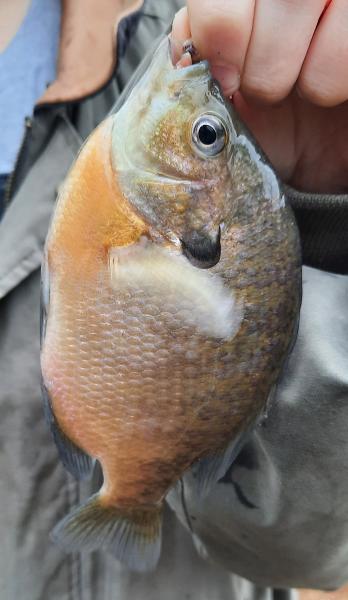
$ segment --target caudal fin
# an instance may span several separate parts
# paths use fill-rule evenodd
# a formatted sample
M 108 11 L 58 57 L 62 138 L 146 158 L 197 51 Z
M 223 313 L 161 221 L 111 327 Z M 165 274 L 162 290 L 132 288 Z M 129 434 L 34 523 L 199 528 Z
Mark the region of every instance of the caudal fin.
M 100 495 L 96 494 L 60 521 L 51 533 L 51 538 L 67 551 L 92 551 L 101 548 L 109 551 L 119 560 L 133 570 L 142 572 L 153 570 L 156 566 L 159 559 L 161 547 L 162 515 L 162 506 L 128 509 L 111 506 L 105 506 L 100 499 Z

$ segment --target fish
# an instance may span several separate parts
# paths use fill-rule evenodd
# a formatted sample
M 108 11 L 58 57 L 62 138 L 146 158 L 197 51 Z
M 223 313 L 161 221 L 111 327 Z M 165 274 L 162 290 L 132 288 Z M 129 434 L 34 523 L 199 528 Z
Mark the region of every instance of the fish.
M 141 572 L 154 570 L 161 553 L 163 503 L 167 494 L 190 468 L 194 472 L 201 499 L 205 497 L 226 471 L 265 406 L 276 385 L 296 334 L 301 298 L 301 253 L 296 222 L 275 172 L 211 74 L 208 63 L 202 59 L 174 65 L 167 37 L 159 45 L 150 64 L 118 111 L 112 112 L 92 133 L 83 146 L 61 188 L 45 244 L 42 274 L 41 365 L 45 415 L 64 466 L 78 480 L 90 478 L 97 460 L 104 476 L 101 488 L 54 527 L 52 538 L 67 551 L 107 550 L 130 569 Z

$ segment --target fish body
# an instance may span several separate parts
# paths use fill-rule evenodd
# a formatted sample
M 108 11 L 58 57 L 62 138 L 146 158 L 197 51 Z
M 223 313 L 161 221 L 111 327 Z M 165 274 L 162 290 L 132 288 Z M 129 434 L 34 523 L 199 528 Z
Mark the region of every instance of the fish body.
M 149 68 L 121 109 L 103 122 L 85 143 L 62 189 L 46 243 L 43 269 L 42 370 L 46 415 L 65 466 L 78 478 L 89 476 L 96 458 L 101 464 L 104 480 L 101 490 L 58 525 L 53 536 L 69 550 L 107 548 L 134 570 L 146 570 L 155 567 L 160 551 L 162 500 L 188 467 L 197 465 L 203 493 L 222 475 L 233 455 L 235 439 L 248 429 L 263 408 L 280 373 L 296 329 L 300 300 L 300 254 L 296 224 L 274 173 L 231 108 L 226 104 L 204 61 L 178 70 L 173 68 L 166 40 L 161 44 Z

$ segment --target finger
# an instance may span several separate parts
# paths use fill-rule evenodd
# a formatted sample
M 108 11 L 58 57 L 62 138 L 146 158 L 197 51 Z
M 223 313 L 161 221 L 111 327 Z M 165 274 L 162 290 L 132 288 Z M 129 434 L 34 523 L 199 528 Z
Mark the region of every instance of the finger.
M 238 87 L 252 28 L 254 5 L 254 0 L 188 0 L 188 13 L 193 42 L 202 58 L 207 59 L 210 63 L 213 76 L 219 80 L 226 95 L 232 94 Z
M 257 0 L 254 18 L 253 30 L 243 72 L 241 89 L 253 98 L 268 102 L 278 102 L 287 96 L 297 80 L 314 32 L 325 5 L 325 0 Z
M 188 16 L 187 8 L 183 6 L 176 14 L 174 18 L 172 26 L 171 39 L 171 46 L 173 62 L 175 65 L 180 58 L 182 54 L 183 49 L 182 44 L 191 37 L 191 33 Z
M 255 106 L 250 100 L 243 97 L 241 93 L 237 92 L 233 97 L 233 104 L 243 121 L 249 128 L 283 181 L 289 181 L 292 176 L 294 167 L 297 161 L 295 145 L 292 143 L 294 127 L 292 102 L 284 102 L 270 108 L 267 104 Z M 295 94 L 297 102 L 301 101 Z
M 312 102 L 322 106 L 333 106 L 348 100 L 348 3 L 341 0 L 332 0 L 320 23 L 312 41 L 300 75 L 298 86 L 302 96 L 306 97 Z

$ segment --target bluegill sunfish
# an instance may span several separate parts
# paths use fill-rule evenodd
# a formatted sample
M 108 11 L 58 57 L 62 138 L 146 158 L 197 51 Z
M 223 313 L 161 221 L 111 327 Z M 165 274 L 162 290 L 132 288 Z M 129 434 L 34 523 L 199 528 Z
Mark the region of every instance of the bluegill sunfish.
M 119 111 L 109 116 L 89 137 L 64 183 L 47 239 L 43 269 L 42 371 L 46 414 L 63 463 L 76 478 L 89 477 L 95 459 L 99 460 L 105 478 L 101 490 L 57 525 L 53 535 L 67 550 L 107 549 L 134 570 L 154 569 L 160 555 L 162 503 L 168 491 L 193 464 L 203 494 L 223 475 L 236 450 L 235 442 L 261 412 L 276 382 L 290 347 L 299 313 L 301 266 L 298 235 L 294 218 L 274 172 L 210 75 L 208 64 L 203 61 L 180 68 L 174 68 L 166 40 L 157 50 L 150 66 Z

